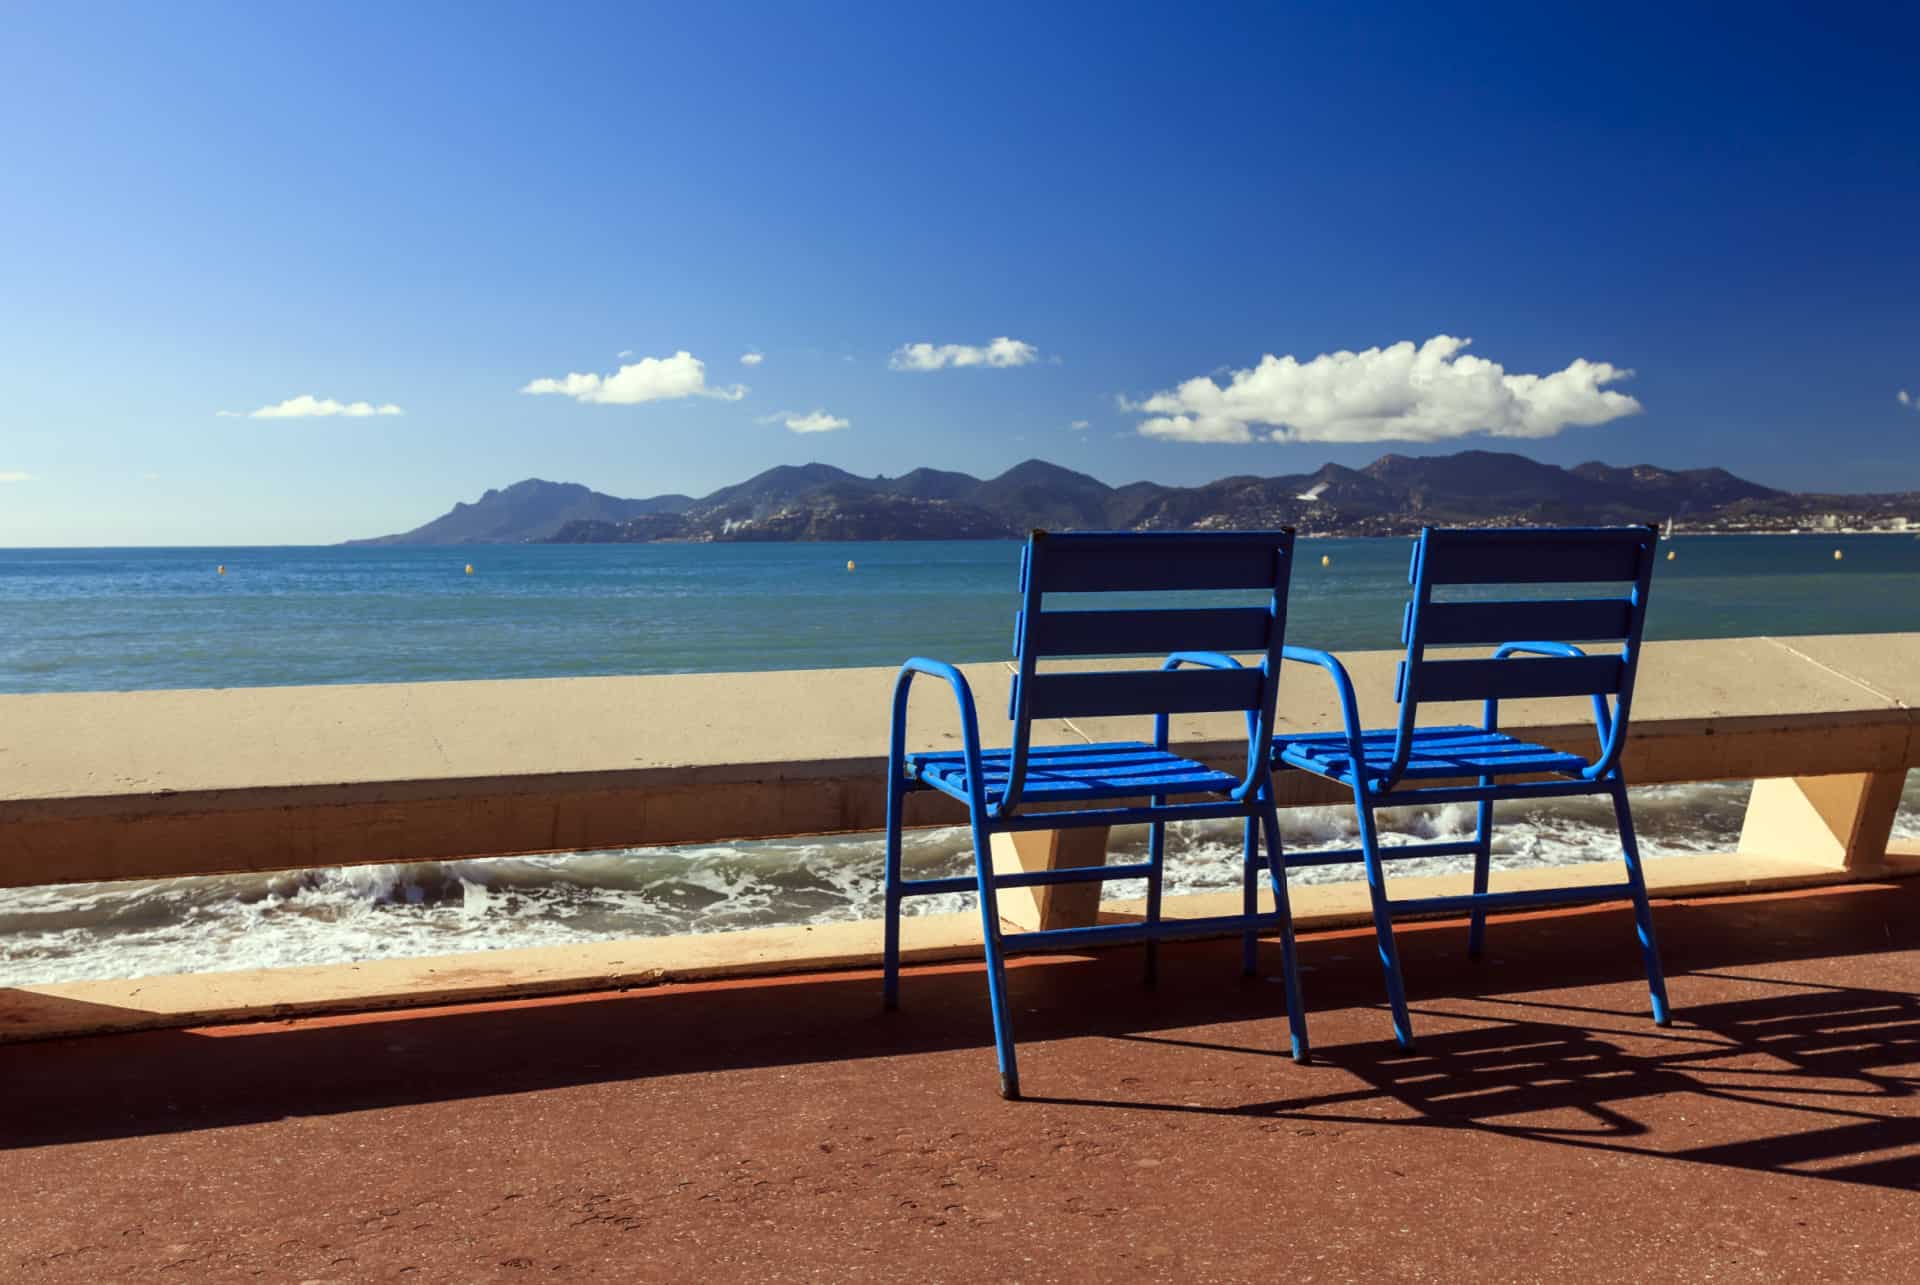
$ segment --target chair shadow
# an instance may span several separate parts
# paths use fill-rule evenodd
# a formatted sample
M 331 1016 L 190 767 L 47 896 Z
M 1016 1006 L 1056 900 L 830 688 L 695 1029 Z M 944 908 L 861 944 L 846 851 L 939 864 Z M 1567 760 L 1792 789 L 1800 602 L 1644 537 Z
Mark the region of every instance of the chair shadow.
M 1222 1107 L 1029 1095 L 1032 1100 L 1057 1105 L 1324 1122 L 1366 1127 L 1472 1129 L 1539 1142 L 1920 1191 L 1920 1116 L 1883 1109 L 1920 1094 L 1920 996 L 1890 990 L 1800 983 L 1791 991 L 1689 1007 L 1674 1028 L 1626 1031 L 1624 1020 L 1645 1021 L 1637 1014 L 1502 998 L 1489 1007 L 1511 1007 L 1521 1015 L 1500 1018 L 1427 1009 L 1424 1018 L 1464 1017 L 1475 1025 L 1423 1034 L 1412 1053 L 1386 1041 L 1335 1047 L 1317 1057 L 1360 1081 L 1364 1087 Z M 1681 1148 L 1662 1147 L 1653 1124 L 1633 1104 L 1675 1096 L 1764 1107 L 1765 1130 L 1731 1141 Z M 1258 1055 L 1270 1050 L 1135 1033 L 1119 1039 Z M 1779 991 L 1780 979 L 1696 973 Z M 1403 1108 L 1399 1119 L 1355 1108 L 1384 1101 Z M 1590 1028 L 1611 1023 L 1614 1039 Z
M 1561 1009 L 1526 997 L 1544 989 L 1624 982 L 1638 974 L 1630 914 L 1623 906 L 1586 908 L 1492 924 L 1487 963 L 1467 964 L 1459 923 L 1411 923 L 1399 936 L 1414 994 L 1483 999 L 1465 1027 L 1434 1031 L 1411 1057 L 1395 1048 L 1379 1015 L 1381 1038 L 1317 1050 L 1317 1060 L 1358 1080 L 1357 1088 L 1214 1109 L 1246 1116 L 1314 1115 L 1366 1098 L 1399 1101 L 1410 1117 L 1397 1125 L 1366 1115 L 1364 1124 L 1488 1129 L 1573 1146 L 1599 1146 L 1895 1186 L 1913 1185 L 1917 1160 L 1870 1155 L 1920 1139 L 1920 1124 L 1876 1111 L 1873 1104 L 1914 1094 L 1915 1081 L 1896 1072 L 1920 1050 L 1920 1013 L 1914 996 L 1888 990 L 1802 986 L 1787 994 L 1693 1007 L 1686 1003 L 1688 975 L 1723 977 L 1740 965 L 1873 955 L 1920 946 L 1920 880 L 1763 899 L 1664 905 L 1659 911 L 1682 1026 L 1658 1032 L 1637 1015 Z M 169 1133 L 610 1082 L 764 1067 L 982 1050 L 978 1091 L 991 1094 L 991 1032 L 977 963 L 911 969 L 900 1013 L 882 1014 L 874 971 L 722 982 L 293 1023 L 153 1032 L 0 1046 L 0 1150 Z M 1137 951 L 1025 960 L 1011 970 L 1017 1032 L 1023 1043 L 1097 1036 L 1181 1044 L 1198 1027 L 1257 1021 L 1274 1033 L 1269 1052 L 1290 1083 L 1316 1084 L 1285 1069 L 1281 987 L 1240 977 L 1237 941 L 1207 941 L 1164 947 L 1159 986 L 1142 989 Z M 1792 1104 L 1809 1129 L 1684 1152 L 1660 1151 L 1633 1104 L 1670 1093 Z M 1377 1007 L 1381 991 L 1369 933 L 1345 931 L 1302 938 L 1307 1005 L 1315 1015 Z M 1029 1076 L 1032 1099 L 1132 1111 L 1202 1110 L 1170 1104 L 1040 1098 Z M 1765 1055 L 1770 1071 L 1728 1073 L 1715 1065 L 1737 1055 Z M 1263 973 L 1278 973 L 1278 946 L 1262 943 Z M 1636 1031 L 1616 1041 L 1607 1024 Z

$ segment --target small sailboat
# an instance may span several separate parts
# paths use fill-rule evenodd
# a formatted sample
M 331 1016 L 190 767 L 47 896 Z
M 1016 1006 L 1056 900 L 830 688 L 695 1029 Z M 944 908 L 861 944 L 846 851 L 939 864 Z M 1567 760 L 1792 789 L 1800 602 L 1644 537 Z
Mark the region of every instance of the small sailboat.
M 1660 535 L 1660 539 L 1667 540 L 1672 538 L 1674 521 L 1672 516 L 1669 516 L 1665 523 Z

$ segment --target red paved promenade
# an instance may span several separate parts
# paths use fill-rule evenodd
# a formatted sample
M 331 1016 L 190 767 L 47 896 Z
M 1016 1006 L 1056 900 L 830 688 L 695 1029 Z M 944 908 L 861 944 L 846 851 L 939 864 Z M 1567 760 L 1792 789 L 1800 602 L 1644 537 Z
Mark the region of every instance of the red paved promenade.
M 1573 910 L 1495 923 L 1485 964 L 1466 964 L 1460 924 L 1408 925 L 1400 935 L 1422 1048 L 1403 1056 L 1392 1045 L 1367 933 L 1303 938 L 1317 1063 L 1298 1068 L 1285 1057 L 1278 984 L 1241 981 L 1233 942 L 1169 947 L 1158 991 L 1138 988 L 1136 951 L 1025 963 L 1013 973 L 1027 1103 L 996 1098 L 982 981 L 971 965 L 910 973 L 902 1013 L 882 1016 L 872 974 L 832 974 L 330 1020 L 131 1035 L 0 1048 L 0 1277 L 9 1280 L 717 1280 L 1468 1279 L 1901 1280 L 1920 1268 L 1920 881 L 1659 905 L 1677 1024 L 1651 1027 L 1625 908 Z

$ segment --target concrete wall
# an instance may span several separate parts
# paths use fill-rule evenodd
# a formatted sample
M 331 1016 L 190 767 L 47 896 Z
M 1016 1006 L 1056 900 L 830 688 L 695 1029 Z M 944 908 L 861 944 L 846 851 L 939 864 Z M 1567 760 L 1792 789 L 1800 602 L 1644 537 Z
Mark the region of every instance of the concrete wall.
M 676 677 L 0 697 L 0 886 L 875 829 L 881 822 L 890 669 Z M 1902 873 L 1920 868 L 1920 850 L 1887 852 L 1887 834 L 1906 771 L 1920 761 L 1920 635 L 1656 643 L 1643 665 L 1628 772 L 1639 783 L 1759 777 L 1739 853 L 1649 861 L 1649 886 L 1660 897 L 1791 887 Z M 876 964 L 881 926 L 868 922 L 235 973 L 56 984 L 0 990 L 0 1041 L 648 985 L 662 981 Z M 909 959 L 921 962 L 979 954 L 977 915 L 913 916 L 904 926 Z M 1504 711 L 1503 725 L 1541 740 L 1583 748 L 1592 742 L 1571 703 L 1516 702 Z M 1302 929 L 1364 922 L 1365 896 L 1357 883 L 1295 888 L 1294 915 Z M 1331 730 L 1337 718 L 1322 674 L 1300 667 L 1284 683 L 1282 730 Z M 958 724 L 945 686 L 928 683 L 914 701 L 916 749 L 958 745 Z M 1236 766 L 1239 719 L 1186 719 L 1175 735 L 1187 751 Z M 1394 652 L 1350 657 L 1367 717 L 1388 718 Z M 989 739 L 1002 727 L 1010 675 L 1002 665 L 968 667 Z M 1047 738 L 1069 742 L 1141 736 L 1141 724 L 1094 720 L 1046 726 Z M 1559 887 L 1591 877 L 1576 867 L 1503 873 L 1501 887 Z M 1445 896 L 1467 891 L 1466 875 L 1395 879 L 1396 896 Z M 1233 913 L 1235 894 L 1169 898 L 1172 918 Z M 1138 903 L 1090 902 L 1035 913 L 1120 920 L 1143 913 Z M 1022 864 L 1089 859 L 1036 834 Z M 1306 777 L 1282 775 L 1286 802 L 1332 798 Z M 938 799 L 921 795 L 917 822 L 960 819 Z M 1435 708 L 1434 722 L 1476 718 L 1479 710 Z
M 882 825 L 890 668 L 740 674 L 264 689 L 0 696 L 0 887 L 871 830 Z M 1626 770 L 1635 783 L 1849 774 L 1881 781 L 1920 762 L 1920 634 L 1653 643 L 1643 661 Z M 1520 701 L 1502 708 L 1504 727 L 1551 743 L 1590 747 L 1583 702 Z M 1288 666 L 1280 709 L 1282 731 L 1331 730 L 1339 725 L 1329 686 L 1317 668 Z M 1187 752 L 1235 766 L 1245 749 L 1238 717 L 1177 719 L 1174 737 Z M 945 685 L 922 679 L 913 702 L 913 747 L 957 747 L 959 725 Z M 1365 652 L 1348 657 L 1369 722 L 1389 721 L 1395 652 Z M 1003 664 L 966 666 L 990 742 L 1002 734 L 1011 674 Z M 1084 720 L 1046 724 L 1036 735 L 1062 742 L 1141 738 L 1146 720 Z M 1288 773 L 1281 778 L 1283 803 L 1331 799 L 1322 784 Z M 946 800 L 924 793 L 913 800 L 916 825 L 961 819 Z M 1431 722 L 1476 721 L 1478 706 L 1432 706 Z

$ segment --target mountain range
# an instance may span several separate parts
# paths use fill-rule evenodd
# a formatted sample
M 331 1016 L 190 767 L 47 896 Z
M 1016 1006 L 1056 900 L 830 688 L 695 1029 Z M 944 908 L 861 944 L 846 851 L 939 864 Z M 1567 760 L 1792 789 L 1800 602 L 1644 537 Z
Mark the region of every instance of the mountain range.
M 779 466 L 700 498 L 674 494 L 624 500 L 578 484 L 529 479 L 463 504 L 412 531 L 348 543 L 386 545 L 557 542 L 875 540 L 1005 538 L 1033 529 L 1240 529 L 1292 525 L 1304 533 L 1383 535 L 1411 532 L 1424 525 L 1587 524 L 1680 520 L 1692 527 L 1763 529 L 1835 511 L 1869 521 L 1900 514 L 1920 518 L 1920 495 L 1858 496 L 1800 495 L 1755 484 L 1721 469 L 1668 470 L 1648 465 L 1618 467 L 1592 462 L 1565 469 L 1511 453 L 1474 450 L 1439 456 L 1384 455 L 1361 470 L 1328 463 L 1315 472 L 1265 477 L 1241 474 L 1191 488 L 1139 482 L 1119 487 L 1042 460 L 1031 459 L 991 479 L 923 467 L 898 477 L 863 477 L 823 463 Z

